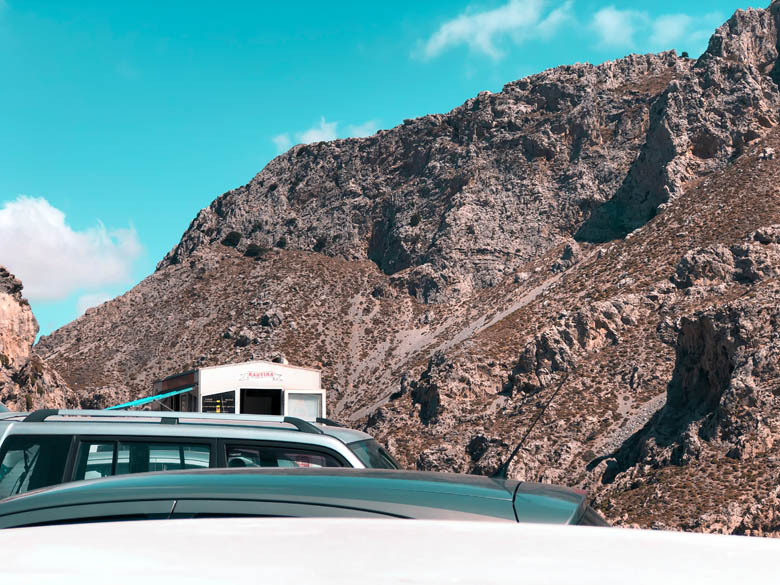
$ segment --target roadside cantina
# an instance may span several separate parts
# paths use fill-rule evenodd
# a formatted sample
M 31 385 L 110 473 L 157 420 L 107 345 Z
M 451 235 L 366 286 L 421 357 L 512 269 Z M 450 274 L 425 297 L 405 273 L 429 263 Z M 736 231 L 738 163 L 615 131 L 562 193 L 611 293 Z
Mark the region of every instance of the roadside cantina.
M 319 370 L 266 361 L 251 361 L 240 363 L 200 368 L 169 376 L 154 383 L 154 395 L 113 408 L 127 408 L 152 403 L 155 409 L 189 412 L 252 414 L 292 416 L 312 420 L 326 417 L 325 390 L 321 388 L 321 374 Z

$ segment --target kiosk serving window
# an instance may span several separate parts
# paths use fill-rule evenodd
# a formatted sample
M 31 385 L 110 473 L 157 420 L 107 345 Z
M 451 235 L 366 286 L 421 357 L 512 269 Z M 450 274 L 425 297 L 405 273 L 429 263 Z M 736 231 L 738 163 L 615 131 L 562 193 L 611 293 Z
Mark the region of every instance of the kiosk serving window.
M 282 415 L 282 389 L 241 389 L 241 414 Z
M 235 391 L 229 391 L 217 394 L 207 395 L 202 396 L 202 412 L 207 413 L 235 413 Z
M 291 393 L 288 394 L 288 402 L 287 409 L 289 415 L 303 418 L 313 420 L 321 416 L 322 408 L 322 397 L 320 394 L 306 393 Z

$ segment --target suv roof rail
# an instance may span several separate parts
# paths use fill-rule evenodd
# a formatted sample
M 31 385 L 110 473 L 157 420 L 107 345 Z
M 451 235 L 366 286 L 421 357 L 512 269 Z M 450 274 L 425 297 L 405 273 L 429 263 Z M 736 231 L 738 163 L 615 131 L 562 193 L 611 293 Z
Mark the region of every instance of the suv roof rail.
M 57 415 L 60 411 L 56 409 L 40 409 L 32 412 L 27 415 L 23 420 L 23 422 L 43 422 L 48 417 Z
M 57 416 L 93 418 L 124 418 L 157 419 L 163 424 L 177 424 L 184 420 L 202 421 L 212 424 L 229 423 L 230 421 L 284 423 L 292 425 L 298 431 L 316 434 L 324 434 L 322 430 L 310 422 L 296 417 L 276 415 L 261 415 L 218 413 L 143 411 L 100 410 L 46 409 L 39 409 L 28 414 L 21 422 L 43 422 L 50 417 Z
M 339 427 L 344 428 L 344 425 L 330 419 L 322 417 L 317 417 L 315 420 L 316 423 L 328 425 L 328 426 Z

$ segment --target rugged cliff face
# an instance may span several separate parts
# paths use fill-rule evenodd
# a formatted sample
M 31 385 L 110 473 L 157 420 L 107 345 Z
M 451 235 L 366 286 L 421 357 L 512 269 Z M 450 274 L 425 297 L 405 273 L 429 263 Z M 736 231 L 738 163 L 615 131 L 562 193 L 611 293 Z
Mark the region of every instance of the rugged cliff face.
M 672 80 L 688 75 L 694 63 L 670 53 L 658 55 L 636 56 L 598 66 L 584 65 L 561 67 L 508 85 L 498 94 L 485 92 L 447 114 L 426 116 L 368 138 L 297 146 L 273 161 L 247 185 L 223 195 L 198 214 L 179 245 L 160 263 L 160 268 L 184 261 L 196 250 L 224 243 L 251 254 L 266 248 L 312 251 L 349 260 L 371 259 L 383 273 L 394 276 L 398 287 L 425 301 L 455 300 L 484 287 L 494 285 L 518 267 L 568 240 L 592 208 L 613 197 L 646 139 L 651 106 Z
M 645 426 L 626 441 L 608 462 L 602 481 L 610 504 L 622 500 L 629 517 L 649 519 L 650 514 L 637 500 L 649 496 L 660 510 L 652 514 L 655 524 L 742 534 L 777 534 L 780 529 L 779 501 L 780 461 L 775 455 L 774 446 L 780 434 L 780 312 L 780 286 L 775 278 L 744 292 L 735 300 L 715 308 L 706 308 L 679 322 L 675 369 L 667 388 L 666 403 Z M 674 515 L 675 505 L 667 504 L 680 498 L 681 492 L 688 501 L 689 513 L 682 520 Z
M 21 292 L 23 287 L 20 281 L 11 274 L 4 268 L 0 267 L 0 323 L 3 323 L 3 327 L 0 331 L 0 363 L 7 368 L 18 368 L 29 360 L 33 343 L 38 331 L 38 325 L 26 300 L 22 297 Z
M 66 407 L 69 389 L 60 376 L 38 356 L 32 347 L 39 328 L 29 305 L 22 295 L 23 284 L 0 265 L 0 401 L 11 410 L 29 410 L 47 405 Z
M 715 32 L 706 51 L 691 69 L 673 80 L 654 104 L 650 114 L 649 127 L 642 150 L 615 196 L 593 213 L 579 230 L 578 237 L 585 240 L 602 242 L 621 237 L 643 225 L 657 213 L 659 208 L 682 193 L 689 182 L 723 166 L 744 152 L 745 147 L 777 123 L 780 100 L 776 84 L 777 38 L 780 4 L 774 3 L 769 9 L 740 11 Z
M 409 467 L 490 474 L 542 413 L 509 472 L 514 477 L 587 487 L 609 519 L 622 524 L 776 535 L 780 464 L 771 452 L 776 437 L 780 367 L 777 360 L 780 197 L 780 146 L 777 36 L 780 1 L 765 10 L 740 11 L 713 35 L 707 52 L 695 62 L 672 54 L 635 56 L 598 66 L 561 67 L 507 85 L 500 94 L 483 93 L 447 114 L 428 116 L 367 138 L 299 146 L 274 160 L 247 185 L 219 197 L 198 215 L 155 273 L 125 295 L 95 309 L 41 341 L 36 350 L 67 379 L 83 405 L 100 406 L 150 392 L 152 379 L 191 367 L 284 354 L 293 363 L 322 368 L 332 417 L 369 429 Z

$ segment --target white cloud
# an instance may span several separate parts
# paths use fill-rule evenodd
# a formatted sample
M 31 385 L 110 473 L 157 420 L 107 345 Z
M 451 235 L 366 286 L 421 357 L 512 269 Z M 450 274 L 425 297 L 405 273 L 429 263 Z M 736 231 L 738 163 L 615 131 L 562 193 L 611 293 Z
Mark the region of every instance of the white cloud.
M 347 125 L 344 131 L 340 131 L 340 122 L 327 122 L 326 117 L 321 117 L 318 124 L 302 132 L 295 133 L 296 140 L 294 144 L 307 144 L 315 142 L 334 140 L 338 138 L 361 137 L 365 137 L 374 134 L 378 129 L 378 120 L 370 120 L 358 125 Z M 293 144 L 290 133 L 284 133 L 273 137 L 271 139 L 280 154 L 288 150 Z
M 337 130 L 338 122 L 326 122 L 325 118 L 321 117 L 319 124 L 303 132 L 296 135 L 300 143 L 308 144 L 315 142 L 335 140 L 337 137 Z
M 679 41 L 684 38 L 693 20 L 690 16 L 683 14 L 673 14 L 671 15 L 663 15 L 657 18 L 652 24 L 652 34 L 650 38 L 650 43 L 655 46 L 663 46 L 672 47 Z
M 7 202 L 0 209 L 0 262 L 23 281 L 26 296 L 32 300 L 49 301 L 62 299 L 79 290 L 89 290 L 107 285 L 127 282 L 130 277 L 133 263 L 141 254 L 142 248 L 134 228 L 109 230 L 101 223 L 94 227 L 81 231 L 73 230 L 66 222 L 65 214 L 49 204 L 46 199 L 21 196 L 15 200 Z
M 573 2 L 570 0 L 565 2 L 559 7 L 555 9 L 543 20 L 538 24 L 536 37 L 544 39 L 548 39 L 555 35 L 568 21 L 573 20 L 572 10 Z
M 507 36 L 518 45 L 530 40 L 544 38 L 549 38 L 558 32 L 564 23 L 570 18 L 573 2 L 569 0 L 551 11 L 546 10 L 550 0 L 510 0 L 495 9 L 478 12 L 470 9 L 453 19 L 446 22 L 421 46 L 420 54 L 423 58 L 431 59 L 456 46 L 465 45 L 474 52 L 484 54 L 497 60 L 505 54 L 497 45 L 500 39 Z
M 79 316 L 83 315 L 89 308 L 95 307 L 109 300 L 114 297 L 104 292 L 98 292 L 82 295 L 77 300 L 77 310 Z
M 287 151 L 292 145 L 292 141 L 288 133 L 284 133 L 273 137 L 272 140 L 276 146 L 278 153 L 282 153 Z
M 349 137 L 366 137 L 375 134 L 378 129 L 378 124 L 376 120 L 370 120 L 360 125 L 347 125 L 347 133 Z
M 605 48 L 617 48 L 629 50 L 656 51 L 675 49 L 681 51 L 686 50 L 695 53 L 703 51 L 712 32 L 724 19 L 719 13 L 712 13 L 701 16 L 692 16 L 685 14 L 665 14 L 652 18 L 646 11 L 620 10 L 611 5 L 596 12 L 591 21 L 590 27 L 597 37 L 598 45 Z
M 650 41 L 652 48 L 656 50 L 675 48 L 682 50 L 687 50 L 697 55 L 704 50 L 714 30 L 724 22 L 726 18 L 720 13 L 714 12 L 698 17 L 692 17 L 682 14 L 660 16 L 654 23 L 653 32 Z
M 638 29 L 645 27 L 650 19 L 646 13 L 629 10 L 618 10 L 613 6 L 609 6 L 598 11 L 593 17 L 592 26 L 599 38 L 599 45 L 604 47 L 635 48 L 635 35 Z

